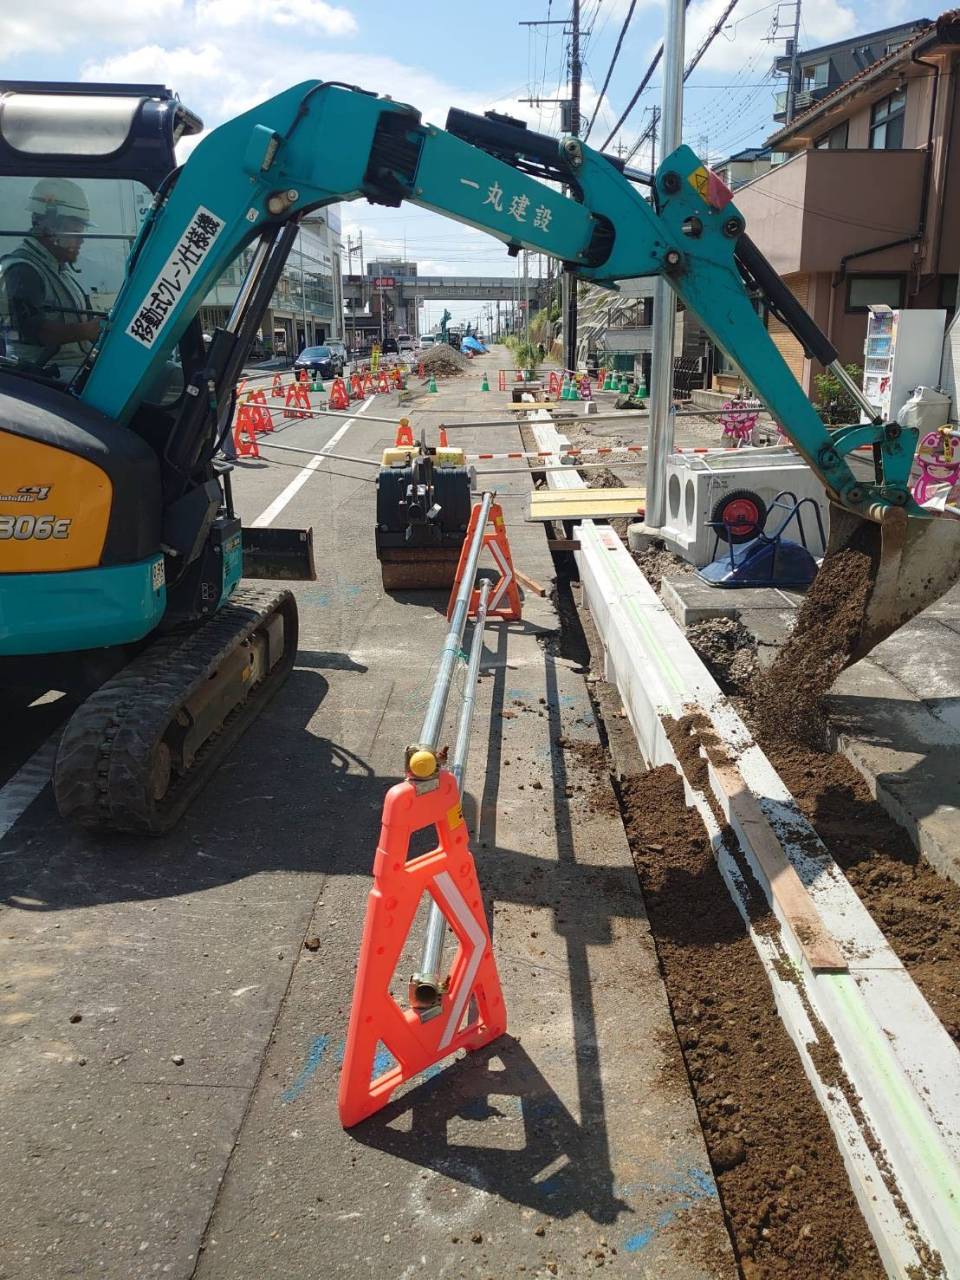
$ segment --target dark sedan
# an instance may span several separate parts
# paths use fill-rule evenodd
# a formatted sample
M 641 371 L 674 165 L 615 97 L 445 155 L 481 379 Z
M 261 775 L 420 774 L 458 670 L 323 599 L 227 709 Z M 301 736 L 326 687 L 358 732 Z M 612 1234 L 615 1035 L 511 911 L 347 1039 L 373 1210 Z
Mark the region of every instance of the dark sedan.
M 330 346 L 320 346 L 305 348 L 295 361 L 293 367 L 296 372 L 306 369 L 312 374 L 319 374 L 321 378 L 329 378 L 342 376 L 344 369 L 344 361 L 341 355 L 333 351 Z

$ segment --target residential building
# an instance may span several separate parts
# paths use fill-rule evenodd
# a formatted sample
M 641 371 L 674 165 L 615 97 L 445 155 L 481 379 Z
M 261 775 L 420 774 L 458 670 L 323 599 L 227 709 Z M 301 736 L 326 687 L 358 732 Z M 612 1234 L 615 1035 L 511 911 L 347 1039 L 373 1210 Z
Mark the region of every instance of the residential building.
M 960 248 L 960 113 L 957 109 L 960 12 L 947 12 L 797 116 L 792 123 L 767 139 L 766 146 L 785 155 L 784 162 L 738 190 L 735 202 L 747 221 L 749 234 L 833 343 L 844 363 L 862 364 L 868 305 L 878 303 L 898 307 L 955 308 Z M 778 321 L 769 317 L 769 331 L 808 394 L 819 369 Z
M 329 340 L 343 340 L 343 304 L 341 266 L 341 223 L 339 206 L 331 205 L 307 215 L 300 224 L 297 236 L 261 327 L 262 348 L 270 354 L 296 356 L 304 347 L 321 344 Z M 223 325 L 232 307 L 252 256 L 252 249 L 247 249 L 227 270 L 207 296 L 201 309 L 201 322 L 206 332 Z
M 843 84 L 894 52 L 931 24 L 929 18 L 919 19 L 812 49 L 799 51 L 794 59 L 791 40 L 787 41 L 787 52 L 775 60 L 774 69 L 787 75 L 787 87 L 776 94 L 773 117 L 778 123 L 786 124 L 791 72 L 793 76 L 793 113 L 795 117 L 832 93 Z
M 728 157 L 722 164 L 715 166 L 715 171 L 728 188 L 733 191 L 767 173 L 771 166 L 773 153 L 769 147 L 748 147 Z

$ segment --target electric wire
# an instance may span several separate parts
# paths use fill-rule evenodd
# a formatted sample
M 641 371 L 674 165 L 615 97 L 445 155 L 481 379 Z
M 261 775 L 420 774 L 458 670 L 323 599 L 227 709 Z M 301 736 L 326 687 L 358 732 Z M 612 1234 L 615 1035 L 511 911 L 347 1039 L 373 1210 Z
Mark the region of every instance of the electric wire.
M 584 141 L 588 140 L 607 90 L 636 6 L 636 0 L 630 0 L 630 4 L 619 34 L 596 105 L 584 136 Z

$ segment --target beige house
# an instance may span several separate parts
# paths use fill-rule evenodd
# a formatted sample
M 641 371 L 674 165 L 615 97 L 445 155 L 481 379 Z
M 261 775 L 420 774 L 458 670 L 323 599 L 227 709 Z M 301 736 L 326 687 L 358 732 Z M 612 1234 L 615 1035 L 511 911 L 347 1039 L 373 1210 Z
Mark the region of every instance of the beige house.
M 767 140 L 766 146 L 787 156 L 783 163 L 736 191 L 735 202 L 747 221 L 749 234 L 833 343 L 844 363 L 862 364 L 867 308 L 871 302 L 910 308 L 946 307 L 951 316 L 956 302 L 960 251 L 960 111 L 957 104 L 960 52 L 960 9 L 944 14 L 897 49 L 853 77 Z M 807 392 L 820 366 L 806 358 L 798 342 L 771 316 L 768 329 Z

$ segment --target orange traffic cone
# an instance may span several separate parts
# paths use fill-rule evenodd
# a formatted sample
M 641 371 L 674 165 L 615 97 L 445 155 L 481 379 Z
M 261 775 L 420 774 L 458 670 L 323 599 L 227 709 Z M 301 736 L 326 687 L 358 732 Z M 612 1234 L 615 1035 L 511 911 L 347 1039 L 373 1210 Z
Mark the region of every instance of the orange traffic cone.
M 494 503 L 490 508 L 487 527 L 482 536 L 482 546 L 488 549 L 500 573 L 490 596 L 487 614 L 488 619 L 495 618 L 506 621 L 519 621 L 523 617 L 518 585 L 506 530 L 502 507 Z M 451 618 L 456 597 L 464 572 L 482 504 L 476 503 L 472 510 L 449 600 L 447 616 Z M 475 619 L 480 592 L 474 587 L 471 598 L 469 616 Z
M 234 429 L 234 441 L 237 457 L 249 456 L 259 458 L 260 454 L 256 438 L 256 432 L 252 417 L 250 406 L 244 402 L 238 407 Z
M 439 428 L 439 447 L 444 448 L 449 447 L 449 445 L 446 428 L 441 424 Z
M 295 381 L 288 386 L 283 417 L 300 419 L 310 416 L 311 406 L 309 395 L 308 384 L 303 381 Z
M 407 417 L 401 418 L 397 429 L 394 447 L 414 447 L 414 440 L 411 426 Z
M 402 1083 L 463 1048 L 475 1051 L 506 1031 L 506 1012 L 456 781 L 449 772 L 440 771 L 435 789 L 421 793 L 410 778 L 392 787 L 386 795 L 367 908 L 339 1088 L 339 1112 L 342 1125 L 349 1128 L 383 1107 Z M 391 982 L 424 891 L 432 895 L 459 943 L 438 1014 L 423 1022 L 415 1008 L 402 1009 L 390 993 Z M 438 843 L 431 851 L 408 860 L 411 835 L 426 827 L 435 827 Z M 396 1062 L 372 1079 L 381 1043 Z
M 273 431 L 273 420 L 267 402 L 265 393 L 262 389 L 249 394 L 248 400 L 253 418 L 254 428 L 258 433 L 269 433 Z
M 343 377 L 337 377 L 332 384 L 329 397 L 328 408 L 335 410 L 343 410 L 349 408 L 350 398 Z

